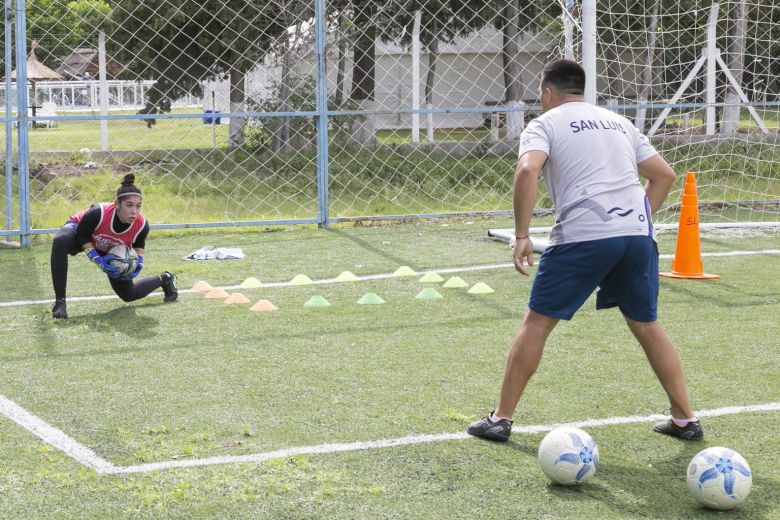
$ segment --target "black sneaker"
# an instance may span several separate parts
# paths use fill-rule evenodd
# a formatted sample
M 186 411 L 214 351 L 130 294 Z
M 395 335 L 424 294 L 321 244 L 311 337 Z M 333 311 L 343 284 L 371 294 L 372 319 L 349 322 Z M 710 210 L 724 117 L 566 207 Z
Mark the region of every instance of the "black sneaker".
M 704 439 L 704 433 L 699 421 L 691 421 L 684 427 L 677 426 L 670 418 L 669 420 L 655 424 L 653 431 L 662 434 L 686 440 L 699 441 Z
M 513 421 L 503 418 L 497 421 L 491 420 L 492 412 L 489 415 L 469 425 L 467 429 L 467 433 L 474 436 L 491 440 L 504 442 L 510 438 Z
M 164 302 L 172 302 L 176 301 L 178 297 L 178 293 L 176 284 L 177 282 L 175 274 L 167 271 L 161 275 L 162 283 L 162 287 L 164 294 Z
M 55 319 L 68 319 L 68 316 L 66 308 L 66 302 L 64 298 L 62 299 L 56 299 L 52 309 L 52 317 Z

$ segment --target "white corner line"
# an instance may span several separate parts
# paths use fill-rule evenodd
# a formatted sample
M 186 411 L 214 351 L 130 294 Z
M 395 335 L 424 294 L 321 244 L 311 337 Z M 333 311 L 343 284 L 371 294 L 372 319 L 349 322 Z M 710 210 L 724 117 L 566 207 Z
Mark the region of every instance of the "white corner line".
M 94 451 L 71 438 L 63 432 L 30 413 L 15 403 L 0 395 L 0 413 L 35 435 L 48 444 L 85 466 L 94 470 L 99 473 L 115 473 L 118 468 L 110 462 L 98 456 Z
M 290 448 L 261 453 L 233 456 L 218 456 L 199 459 L 173 460 L 129 466 L 117 466 L 95 454 L 91 449 L 79 443 L 58 429 L 53 427 L 25 410 L 13 402 L 0 395 L 0 412 L 50 445 L 87 467 L 104 474 L 119 474 L 146 473 L 170 469 L 185 468 L 244 463 L 254 463 L 297 455 L 308 455 L 358 451 L 437 442 L 455 441 L 470 438 L 466 432 L 407 436 L 397 438 L 345 443 L 331 443 Z M 584 428 L 647 422 L 664 419 L 666 416 L 654 414 L 645 416 L 629 416 L 598 419 L 588 419 L 574 422 L 537 425 L 516 426 L 511 430 L 515 433 L 536 434 L 547 432 L 559 426 L 569 426 Z M 695 412 L 698 417 L 712 417 L 745 413 L 780 411 L 780 401 L 765 404 L 723 407 Z
M 513 263 L 499 263 L 473 266 L 435 269 L 424 270 L 415 273 L 415 276 L 399 277 L 392 273 L 386 273 L 361 276 L 357 276 L 357 281 L 365 281 L 398 278 L 413 278 L 429 273 L 448 274 L 486 270 L 513 268 Z M 780 255 L 780 250 L 771 249 L 767 250 L 700 253 L 702 257 L 721 257 L 767 255 Z M 43 300 L 25 300 L 6 302 L 0 302 L 0 308 L 33 305 L 53 304 L 53 298 Z M 118 299 L 117 295 L 101 295 L 93 296 L 68 297 L 68 301 L 92 301 Z M 262 284 L 262 288 L 273 288 L 298 286 L 287 282 L 270 282 Z M 351 283 L 349 282 L 340 282 L 334 278 L 316 280 L 311 283 L 315 285 L 339 283 Z M 243 288 L 239 285 L 221 286 L 225 290 L 233 290 Z M 675 255 L 671 254 L 661 254 L 659 259 L 673 259 Z M 178 294 L 199 293 L 190 289 L 181 289 Z

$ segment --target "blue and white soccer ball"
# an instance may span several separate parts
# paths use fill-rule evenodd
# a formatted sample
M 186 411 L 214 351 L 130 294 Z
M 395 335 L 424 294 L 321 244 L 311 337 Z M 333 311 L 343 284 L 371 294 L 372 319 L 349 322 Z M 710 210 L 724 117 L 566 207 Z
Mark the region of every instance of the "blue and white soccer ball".
M 747 462 L 740 454 L 728 448 L 722 447 L 711 447 L 703 450 L 693 457 L 688 467 L 687 476 L 687 483 L 690 491 L 701 504 L 709 508 L 723 510 L 735 508 L 745 500 L 751 490 L 752 482 L 752 473 Z
M 135 271 L 138 265 L 138 254 L 133 248 L 126 245 L 115 245 L 109 250 L 109 254 L 115 256 L 116 260 L 111 260 L 110 264 L 119 268 L 119 276 L 125 276 Z
M 543 471 L 548 478 L 555 483 L 563 485 L 578 485 L 592 478 L 599 463 L 599 455 L 598 448 L 593 438 L 586 432 L 578 428 L 570 427 L 559 427 L 548 433 L 541 442 L 538 453 L 538 461 Z

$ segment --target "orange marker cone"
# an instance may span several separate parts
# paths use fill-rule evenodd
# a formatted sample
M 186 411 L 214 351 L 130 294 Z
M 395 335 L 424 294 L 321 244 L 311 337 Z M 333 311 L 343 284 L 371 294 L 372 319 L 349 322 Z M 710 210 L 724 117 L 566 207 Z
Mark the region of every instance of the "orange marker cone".
M 672 264 L 672 272 L 660 272 L 661 276 L 680 279 L 719 279 L 718 275 L 707 274 L 703 273 L 703 263 L 701 257 L 699 229 L 698 199 L 694 172 L 687 172 L 682 200 L 675 255 Z

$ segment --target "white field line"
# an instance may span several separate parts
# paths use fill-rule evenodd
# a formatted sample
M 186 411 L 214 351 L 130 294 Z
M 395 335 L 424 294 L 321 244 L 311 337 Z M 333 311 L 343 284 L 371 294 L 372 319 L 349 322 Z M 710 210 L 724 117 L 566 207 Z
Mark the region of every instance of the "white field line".
M 60 430 L 55 428 L 39 418 L 33 415 L 15 403 L 0 395 L 0 412 L 4 415 L 41 439 L 46 443 L 56 448 L 83 465 L 94 470 L 99 473 L 114 473 L 119 469 L 113 464 L 97 455 L 89 448 L 79 443 Z
M 407 436 L 391 439 L 345 443 L 335 443 L 296 447 L 262 453 L 237 456 L 223 456 L 185 460 L 174 460 L 121 467 L 113 464 L 97 456 L 94 452 L 0 395 L 0 412 L 46 442 L 82 464 L 100 473 L 109 474 L 142 473 L 171 469 L 243 463 L 254 463 L 297 455 L 308 455 L 358 451 L 437 442 L 455 441 L 470 438 L 466 432 Z M 654 414 L 646 416 L 632 416 L 591 419 L 566 423 L 538 425 L 516 426 L 511 430 L 515 433 L 537 434 L 549 431 L 559 426 L 569 426 L 584 428 L 639 423 L 662 420 L 667 416 Z M 764 404 L 741 406 L 732 406 L 700 411 L 695 414 L 699 417 L 712 417 L 745 413 L 780 411 L 780 401 Z
M 429 273 L 448 274 L 496 269 L 513 268 L 513 263 L 501 263 L 499 264 L 488 264 L 465 267 L 435 269 L 417 272 L 415 276 Z M 702 257 L 720 257 L 766 255 L 780 255 L 780 250 L 771 249 L 767 250 L 700 253 Z M 25 300 L 6 302 L 0 302 L 0 307 L 13 307 L 30 305 L 53 304 L 53 299 L 45 300 Z M 358 276 L 356 281 L 365 281 L 396 278 L 415 278 L 413 277 L 398 277 L 392 273 L 384 273 L 374 275 Z M 101 295 L 96 296 L 69 297 L 67 301 L 92 301 L 114 299 L 118 299 L 117 295 Z M 291 287 L 295 286 L 289 282 L 270 282 L 261 284 L 263 288 Z M 338 281 L 333 278 L 312 281 L 314 285 L 340 283 L 351 283 Z M 241 288 L 239 284 L 221 287 L 225 290 L 233 290 Z M 659 259 L 672 259 L 675 255 L 669 254 L 659 255 Z M 179 294 L 192 293 L 198 292 L 190 289 L 179 290 Z

